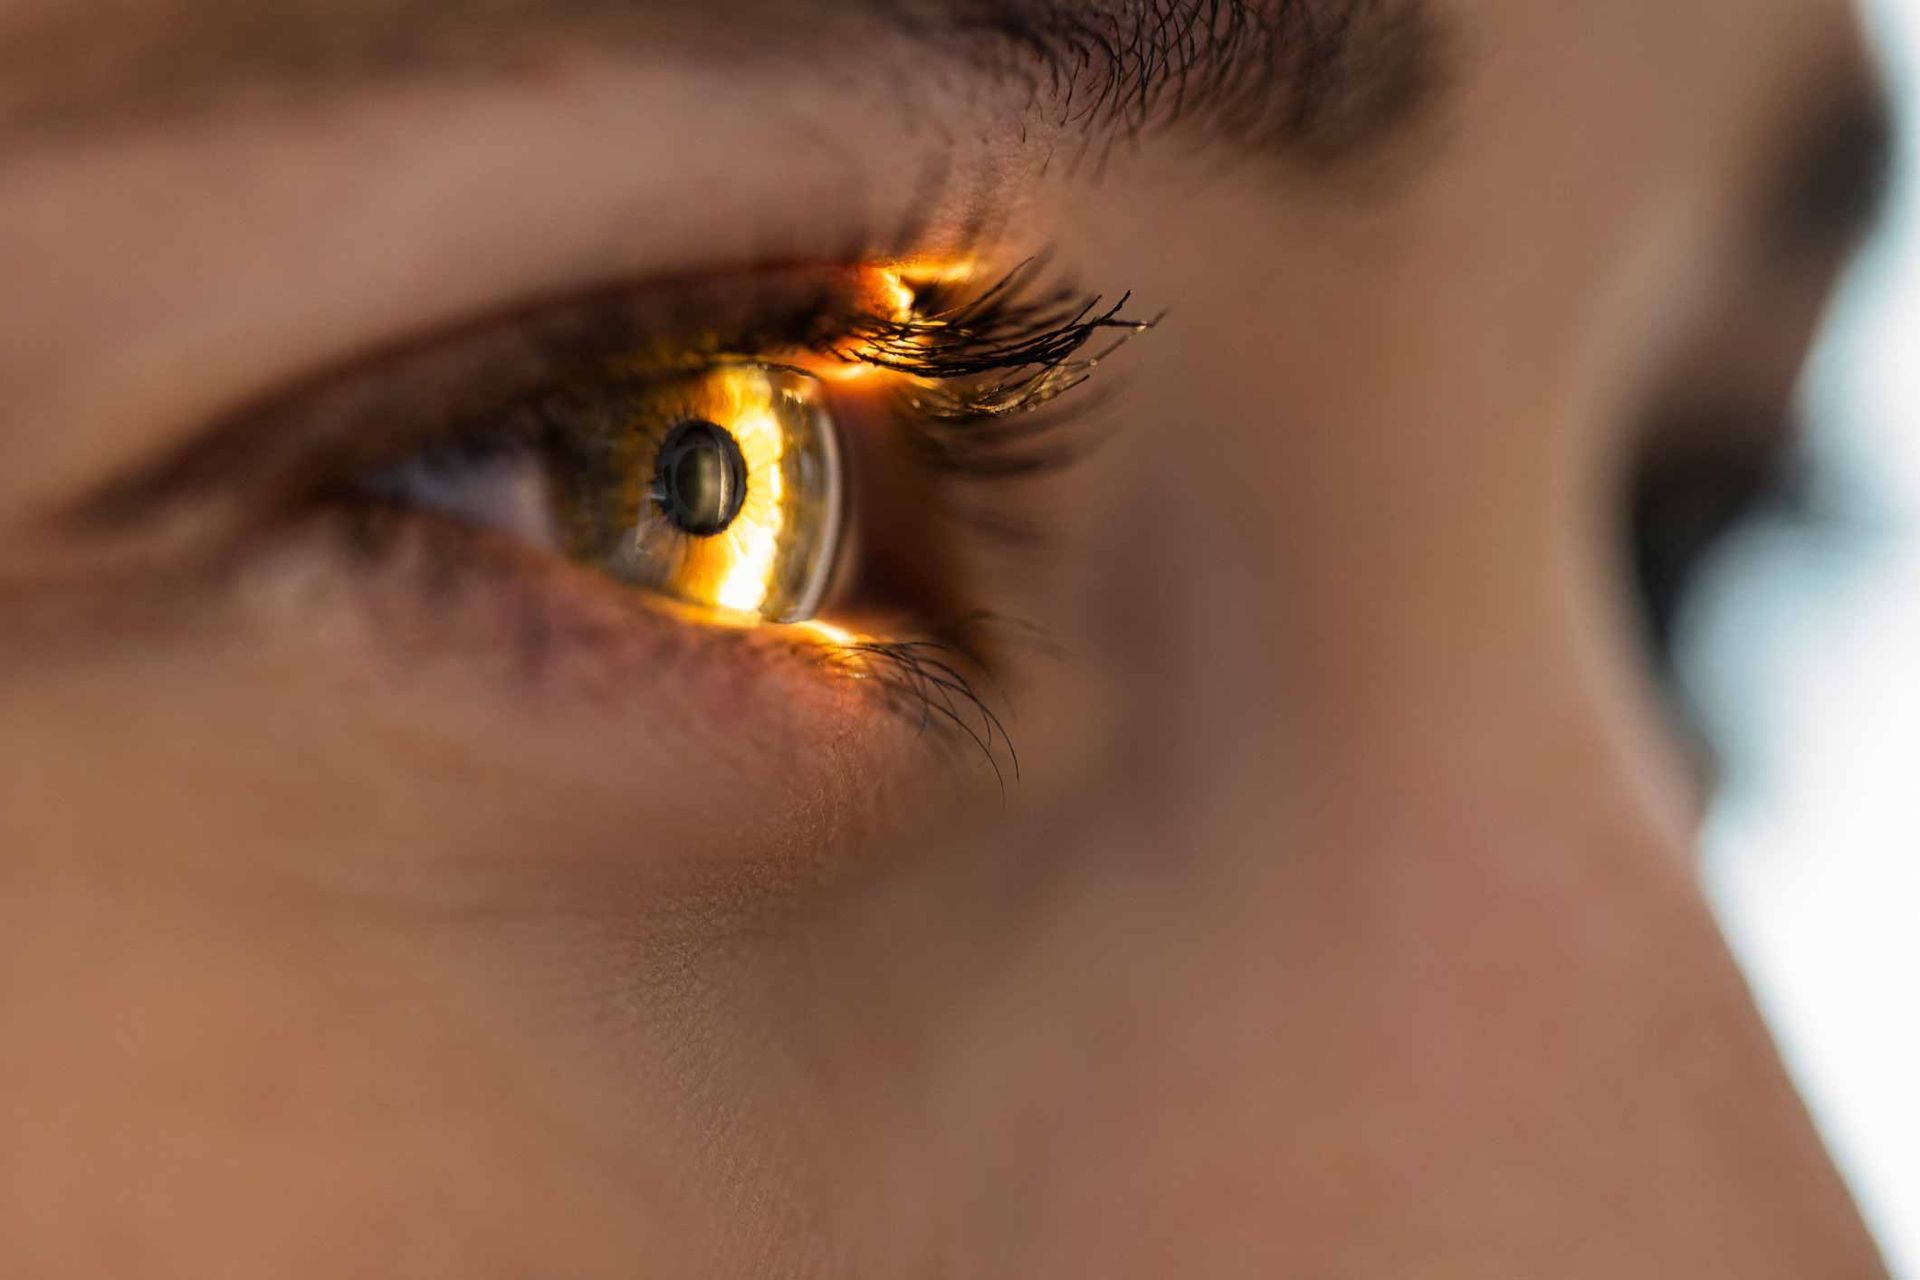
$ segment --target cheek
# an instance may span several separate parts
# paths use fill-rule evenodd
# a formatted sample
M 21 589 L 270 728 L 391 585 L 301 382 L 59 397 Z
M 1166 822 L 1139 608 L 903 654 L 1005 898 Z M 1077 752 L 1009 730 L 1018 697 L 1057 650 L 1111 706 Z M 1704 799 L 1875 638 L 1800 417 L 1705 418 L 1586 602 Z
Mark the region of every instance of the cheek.
M 228 580 L 168 584 L 191 608 L 129 600 L 78 606 L 19 650 L 36 677 L 0 705 L 0 740 L 31 764 L 0 779 L 0 808 L 30 854 L 73 869 L 118 865 L 136 845 L 150 872 L 189 871 L 222 881 L 302 884 L 387 902 L 397 909 L 490 907 L 527 916 L 547 910 L 632 917 L 648 895 L 696 890 L 704 879 L 737 884 L 748 868 L 830 877 L 861 865 L 894 819 L 896 787 L 941 805 L 992 780 L 950 768 L 941 748 L 866 683 L 835 674 L 814 650 L 745 633 L 721 633 L 650 612 L 577 570 L 557 585 L 515 563 L 469 566 L 403 547 L 373 564 L 345 558 L 329 536 L 282 546 Z M 114 779 L 114 804 L 86 804 L 102 777 Z
M 897 1196 L 839 1204 L 849 1238 L 952 1238 L 1023 1273 L 1168 1274 L 1227 1262 L 1273 1273 L 1425 1275 L 1438 1255 L 1474 1274 L 1551 1274 L 1573 1239 L 1602 1275 L 1655 1255 L 1687 1272 L 1731 1256 L 1759 1275 L 1786 1255 L 1812 1266 L 1851 1235 L 1852 1223 L 1675 850 L 1605 796 L 1536 790 L 1525 775 L 1471 780 L 1444 769 L 1425 778 L 1381 776 L 1378 793 L 1315 774 L 1289 800 L 1154 824 L 1092 806 L 1062 812 L 1004 845 L 956 850 L 954 860 L 835 920 L 780 988 L 785 1041 L 815 1067 L 805 1107 L 826 1118 L 821 1193 L 884 1184 Z
M 554 1066 L 553 1048 L 500 1011 L 535 1007 L 516 998 L 530 978 L 496 973 L 450 941 L 456 932 L 483 937 L 486 924 L 445 913 L 424 924 L 360 900 L 187 880 L 146 867 L 133 846 L 119 895 L 78 879 L 9 898 L 20 908 L 0 948 L 9 974 L 36 974 L 35 982 L 11 984 L 4 1000 L 9 1052 L 0 1056 L 0 1124 L 14 1181 L 0 1216 L 12 1267 L 39 1274 L 243 1274 L 297 1277 L 404 1272 L 492 1277 L 548 1273 L 614 1275 L 635 1256 L 666 1258 L 702 1235 L 703 1212 L 653 1144 L 646 1157 L 610 1157 L 596 1123 L 606 1103 Z M 624 1096 L 645 1096 L 647 1083 L 630 1074 Z

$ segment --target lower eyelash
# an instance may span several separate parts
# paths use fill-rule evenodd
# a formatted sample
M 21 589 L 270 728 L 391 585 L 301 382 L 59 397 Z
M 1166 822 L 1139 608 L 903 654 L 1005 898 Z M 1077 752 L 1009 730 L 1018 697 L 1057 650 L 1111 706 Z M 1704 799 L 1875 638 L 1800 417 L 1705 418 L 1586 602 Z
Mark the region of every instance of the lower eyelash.
M 1019 755 L 1004 721 L 958 664 L 978 665 L 958 647 L 935 641 L 862 641 L 834 647 L 838 661 L 852 664 L 858 677 L 870 680 L 889 697 L 896 711 L 915 719 L 922 730 L 945 728 L 973 743 L 992 769 L 1004 796 L 1008 775 L 1000 762 L 1003 751 L 1014 782 L 1020 779 Z

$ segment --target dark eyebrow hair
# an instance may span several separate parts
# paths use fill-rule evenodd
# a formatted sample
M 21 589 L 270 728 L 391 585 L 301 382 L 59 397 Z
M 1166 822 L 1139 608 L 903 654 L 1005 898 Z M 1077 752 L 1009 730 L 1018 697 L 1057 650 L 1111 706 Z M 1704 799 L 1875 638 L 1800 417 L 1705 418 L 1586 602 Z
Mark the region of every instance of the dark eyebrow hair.
M 1090 127 L 1093 135 L 1133 136 L 1175 123 L 1202 121 L 1215 136 L 1280 147 L 1314 159 L 1338 159 L 1385 135 L 1413 115 L 1442 81 L 1443 47 L 1437 22 L 1422 0 L 1054 0 L 961 0 L 930 27 L 937 35 L 943 24 L 975 38 L 983 47 L 1025 56 L 1043 78 L 1032 86 L 1069 121 Z
M 863 45 L 847 33 L 897 37 L 1026 90 L 1032 111 L 1076 130 L 1094 150 L 1180 123 L 1199 122 L 1214 137 L 1329 162 L 1362 150 L 1414 116 L 1441 82 L 1442 42 L 1426 0 L 716 0 L 699 6 L 680 0 L 135 0 L 63 0 L 0 29 L 0 133 L 40 130 L 61 132 L 137 125 L 171 112 L 213 109 L 236 99 L 376 82 L 526 72 L 545 55 L 583 46 L 637 59 L 666 47 L 740 58 L 806 53 L 843 59 Z

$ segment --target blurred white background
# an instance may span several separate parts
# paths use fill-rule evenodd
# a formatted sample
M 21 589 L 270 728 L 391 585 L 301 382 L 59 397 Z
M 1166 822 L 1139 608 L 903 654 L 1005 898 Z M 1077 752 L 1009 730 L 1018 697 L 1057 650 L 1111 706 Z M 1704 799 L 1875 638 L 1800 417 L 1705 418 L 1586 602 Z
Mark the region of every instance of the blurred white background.
M 1730 794 L 1708 831 L 1708 876 L 1725 923 L 1793 1069 L 1900 1278 L 1920 1280 L 1920 181 L 1920 0 L 1874 0 L 1870 5 L 1907 130 L 1891 226 L 1857 271 L 1809 382 L 1820 470 L 1835 478 L 1849 512 L 1831 529 L 1760 528 L 1732 549 L 1695 618 L 1690 664 L 1709 722 L 1736 746 L 1729 763 Z

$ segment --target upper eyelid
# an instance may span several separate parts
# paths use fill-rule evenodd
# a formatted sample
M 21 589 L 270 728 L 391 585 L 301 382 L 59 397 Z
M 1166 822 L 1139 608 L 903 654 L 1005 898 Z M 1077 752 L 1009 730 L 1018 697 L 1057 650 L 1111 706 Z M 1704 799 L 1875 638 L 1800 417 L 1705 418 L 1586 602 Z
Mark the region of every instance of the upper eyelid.
M 435 333 L 317 374 L 230 415 L 186 442 L 105 482 L 63 513 L 65 526 L 83 532 L 111 531 L 136 525 L 186 498 L 265 487 L 253 497 L 264 505 L 275 499 L 274 484 L 321 463 L 333 471 L 374 464 L 481 415 L 497 411 L 559 380 L 607 372 L 610 364 L 651 348 L 705 342 L 736 349 L 767 342 L 800 343 L 807 325 L 852 303 L 852 268 L 785 268 L 677 278 L 570 300 L 522 306 L 506 314 Z
M 1082 383 L 1107 350 L 1089 347 L 1105 334 L 1116 344 L 1152 324 L 1121 315 L 1130 294 L 1111 304 L 1049 280 L 1045 257 L 1029 259 L 1000 276 L 981 275 L 975 258 L 909 293 L 927 309 L 899 310 L 904 280 L 921 278 L 909 259 L 896 255 L 817 265 L 780 265 L 680 277 L 531 307 L 428 337 L 303 381 L 98 487 L 65 513 L 66 531 L 95 536 L 165 527 L 174 540 L 202 540 L 267 520 L 468 426 L 485 426 L 537 394 L 566 384 L 668 374 L 734 357 L 761 361 L 805 353 L 824 361 L 863 363 L 901 375 L 901 421 L 921 429 L 920 444 L 958 471 L 988 475 L 1027 472 L 1048 464 L 1056 444 L 1025 454 L 1005 419 L 1040 407 Z

